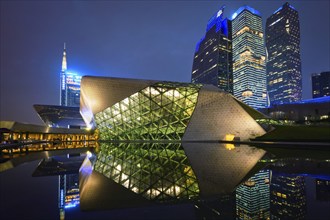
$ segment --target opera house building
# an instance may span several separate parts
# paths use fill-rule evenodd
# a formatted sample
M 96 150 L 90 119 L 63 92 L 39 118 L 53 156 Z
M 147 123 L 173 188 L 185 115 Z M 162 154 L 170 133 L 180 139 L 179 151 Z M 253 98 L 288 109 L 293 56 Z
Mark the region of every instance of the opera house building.
M 132 141 L 136 140 L 153 141 L 169 140 L 174 141 L 199 141 L 222 140 L 248 140 L 257 136 L 263 135 L 266 131 L 254 120 L 265 116 L 238 100 L 230 94 L 220 90 L 216 86 L 198 84 L 134 79 L 84 76 L 81 81 L 81 89 L 80 112 L 88 128 L 89 127 L 97 128 L 100 134 L 100 140 L 128 140 Z

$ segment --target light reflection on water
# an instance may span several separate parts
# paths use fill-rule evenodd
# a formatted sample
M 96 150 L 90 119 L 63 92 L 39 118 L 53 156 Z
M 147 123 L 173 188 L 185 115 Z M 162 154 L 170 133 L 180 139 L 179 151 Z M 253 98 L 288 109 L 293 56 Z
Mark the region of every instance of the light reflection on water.
M 1 206 L 0 219 L 11 219 L 20 216 L 14 210 L 15 206 L 24 207 L 25 217 L 30 216 L 36 219 L 60 219 L 89 219 L 93 216 L 98 218 L 129 219 L 169 219 L 175 217 L 171 212 L 176 209 L 176 216 L 189 216 L 189 219 L 229 219 L 244 218 L 265 219 L 270 218 L 329 219 L 330 197 L 330 151 L 300 150 L 295 150 L 296 157 L 292 156 L 292 151 L 283 149 L 270 152 L 262 149 L 243 145 L 230 147 L 226 144 L 212 143 L 155 144 L 127 143 L 102 143 L 97 150 L 97 161 L 86 160 L 81 168 L 80 183 L 78 173 L 67 175 L 63 184 L 64 178 L 52 176 L 34 178 L 30 177 L 39 162 L 22 163 L 13 169 L 0 173 L 1 185 L 1 203 L 6 205 Z M 65 197 L 61 197 L 61 186 L 63 190 L 69 191 L 66 206 L 61 206 L 61 201 L 65 201 Z M 21 189 L 22 184 L 18 184 L 17 178 L 24 180 L 24 190 Z M 112 189 L 126 194 L 122 197 Z M 142 197 L 144 201 L 135 198 L 132 194 Z M 80 195 L 81 205 L 76 202 Z M 108 211 L 96 209 L 100 206 Z M 43 204 L 40 200 L 51 201 Z M 150 205 L 155 203 L 163 205 L 159 206 Z M 45 214 L 42 210 L 51 210 Z M 89 210 L 83 213 L 80 209 Z M 36 191 L 42 191 L 42 196 Z M 118 188 L 111 188 L 116 184 Z

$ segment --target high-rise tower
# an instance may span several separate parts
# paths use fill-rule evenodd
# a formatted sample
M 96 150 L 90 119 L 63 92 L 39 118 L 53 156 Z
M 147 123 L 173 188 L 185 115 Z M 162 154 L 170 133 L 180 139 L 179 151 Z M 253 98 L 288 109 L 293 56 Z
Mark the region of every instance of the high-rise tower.
M 224 5 L 217 13 L 212 16 L 208 22 L 205 36 L 197 43 L 194 58 L 192 72 L 192 82 L 195 83 L 212 84 L 225 91 L 232 93 L 233 89 L 232 80 L 232 53 L 231 30 L 231 21 L 227 19 L 222 19 L 223 15 Z
M 286 3 L 275 11 L 266 21 L 266 44 L 268 56 L 267 63 L 267 87 L 271 104 L 279 104 L 300 101 L 302 97 L 302 77 L 301 70 L 300 47 L 300 34 L 299 19 L 297 10 L 288 3 Z
M 233 54 L 233 88 L 234 96 L 255 109 L 265 107 L 267 102 L 266 81 L 266 66 L 265 62 L 266 58 L 263 35 L 262 20 L 260 12 L 248 6 L 242 6 L 232 15 L 232 32 Z
M 66 74 L 67 68 L 66 51 L 66 46 L 64 42 L 63 58 L 62 59 L 61 80 L 60 89 L 60 105 L 65 106 L 66 106 Z
M 66 46 L 64 42 L 64 48 L 62 62 L 61 76 L 60 89 L 60 105 L 63 106 L 79 107 L 80 105 L 80 86 L 81 76 L 75 73 L 69 72 L 68 73 L 67 67 L 66 50 Z

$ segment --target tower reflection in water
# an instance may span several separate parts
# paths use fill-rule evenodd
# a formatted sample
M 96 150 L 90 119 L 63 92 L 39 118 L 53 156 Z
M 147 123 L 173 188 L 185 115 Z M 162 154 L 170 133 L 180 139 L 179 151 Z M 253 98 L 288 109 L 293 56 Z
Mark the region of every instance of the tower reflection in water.
M 66 209 L 75 207 L 80 204 L 79 189 L 79 174 L 67 174 L 63 175 L 59 175 L 59 206 L 60 210 L 62 209 Z

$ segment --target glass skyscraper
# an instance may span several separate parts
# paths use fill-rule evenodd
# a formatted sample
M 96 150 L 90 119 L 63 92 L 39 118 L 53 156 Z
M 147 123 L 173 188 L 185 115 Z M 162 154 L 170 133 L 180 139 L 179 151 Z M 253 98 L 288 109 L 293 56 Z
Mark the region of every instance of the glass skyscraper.
M 205 36 L 197 43 L 194 58 L 192 72 L 192 82 L 195 83 L 211 84 L 221 89 L 230 93 L 233 93 L 232 65 L 232 60 L 231 21 L 227 19 L 228 18 L 223 19 L 223 13 L 224 7 L 222 7 L 216 14 L 212 16 L 208 22 Z
M 64 43 L 64 48 L 62 62 L 61 78 L 60 91 L 60 105 L 62 106 L 79 107 L 80 105 L 80 88 L 81 76 L 75 73 L 69 72 L 67 69 L 66 48 Z
M 297 10 L 288 3 L 286 3 L 275 11 L 266 21 L 266 44 L 268 56 L 267 63 L 267 86 L 269 97 L 271 104 L 279 104 L 300 101 L 302 97 L 302 77 L 301 70 L 300 47 L 300 34 L 299 19 Z
M 261 14 L 256 10 L 248 6 L 242 6 L 232 15 L 232 33 L 233 55 L 233 92 L 234 96 L 255 109 L 265 107 L 267 103 L 266 80 L 266 55 L 264 45 L 262 22 Z

